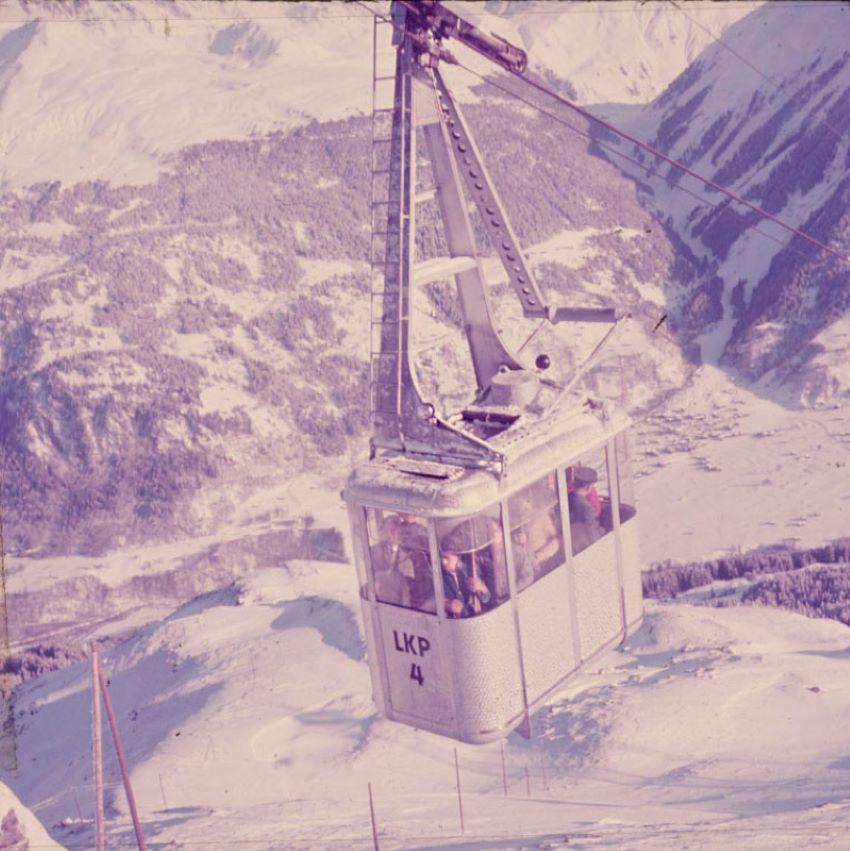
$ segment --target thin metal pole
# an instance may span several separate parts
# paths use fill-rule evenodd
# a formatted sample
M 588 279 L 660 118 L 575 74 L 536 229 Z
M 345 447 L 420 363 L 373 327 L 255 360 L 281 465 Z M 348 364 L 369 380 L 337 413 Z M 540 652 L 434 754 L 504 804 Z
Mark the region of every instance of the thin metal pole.
M 163 801 L 164 807 L 167 811 L 168 806 L 161 774 L 158 774 L 158 778 L 161 792 Z
M 103 786 L 102 751 L 100 700 L 100 686 L 98 674 L 98 652 L 92 645 L 91 656 L 92 688 L 92 743 L 93 769 L 95 785 L 95 809 L 96 847 L 97 851 L 105 851 L 105 840 Z
M 73 794 L 80 825 L 83 826 L 84 820 L 81 807 L 75 790 Z
M 546 771 L 545 759 L 545 755 L 541 753 L 540 757 L 541 769 L 543 784 L 544 789 L 548 790 L 548 783 Z
M 130 781 L 120 737 L 103 670 L 97 657 L 95 661 L 101 690 L 118 760 L 125 792 L 130 810 L 136 836 L 139 851 L 147 851 L 142 834 L 135 800 Z
M 505 759 L 503 742 L 500 741 L 501 763 L 504 794 L 506 798 L 508 794 L 508 789 L 506 775 Z
M 465 833 L 463 810 L 459 766 L 457 750 L 455 747 L 454 752 L 454 756 L 456 772 L 456 785 L 458 797 L 459 812 L 461 833 Z
M 375 813 L 371 783 L 368 783 L 369 801 L 371 822 L 374 850 L 375 851 L 379 851 Z
M 530 798 L 531 796 L 530 783 L 529 772 L 527 762 L 525 768 L 525 774 L 527 793 L 527 797 Z

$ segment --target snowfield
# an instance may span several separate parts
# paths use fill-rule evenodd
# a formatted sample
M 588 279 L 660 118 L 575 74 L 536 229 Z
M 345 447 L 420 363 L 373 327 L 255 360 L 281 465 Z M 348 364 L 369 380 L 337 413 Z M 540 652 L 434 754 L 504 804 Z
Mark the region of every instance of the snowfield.
M 850 701 L 850 632 L 840 624 L 762 608 L 714 609 L 649 603 L 645 622 L 622 649 L 606 653 L 534 715 L 531 742 L 512 735 L 504 744 L 506 774 L 503 782 L 500 745 L 469 746 L 385 721 L 373 710 L 354 585 L 348 565 L 301 561 L 255 573 L 231 588 L 193 601 L 108 653 L 104 659 L 147 841 L 154 847 L 226 846 L 225 835 L 247 848 L 371 848 L 367 784 L 372 783 L 381 848 L 488 847 L 567 847 L 614 847 L 678 849 L 691 840 L 706 848 L 776 848 L 814 841 L 827 848 L 841 848 L 850 807 L 850 729 L 845 722 Z M 18 795 L 68 847 L 91 841 L 91 826 L 76 819 L 77 800 L 86 816 L 91 814 L 89 668 L 85 663 L 45 676 L 21 689 L 17 703 L 19 753 L 27 755 L 13 781 Z M 131 843 L 129 818 L 111 752 L 107 749 L 109 845 Z M 454 766 L 455 747 L 459 762 L 466 834 L 460 834 Z M 55 735 L 60 726 L 66 746 L 57 750 Z
M 672 395 L 665 406 L 636 425 L 636 441 L 640 456 L 636 486 L 637 497 L 652 519 L 641 527 L 641 551 L 646 561 L 706 559 L 728 552 L 783 542 L 807 547 L 849 534 L 850 478 L 846 473 L 850 459 L 850 421 L 847 403 L 828 405 L 812 411 L 790 407 L 773 393 L 750 387 L 713 366 L 702 366 L 682 391 Z
M 316 120 L 337 119 L 371 110 L 371 14 L 351 3 L 293 3 L 260 5 L 243 0 L 221 3 L 210 0 L 136 0 L 132 4 L 86 0 L 73 6 L 48 2 L 3 5 L 0 27 L 0 187 L 59 180 L 66 183 L 103 178 L 115 185 L 150 183 L 171 154 L 188 145 L 214 139 L 244 139 Z M 636 7 L 634 3 L 511 3 L 507 19 L 482 12 L 481 4 L 473 4 L 472 15 L 481 26 L 514 38 L 535 52 L 539 65 L 575 82 L 583 101 L 648 101 L 679 74 L 711 38 L 685 15 L 671 7 Z M 718 33 L 752 8 L 748 6 L 703 9 L 688 16 Z M 616 43 L 617 69 L 596 62 L 596 43 Z M 567 56 L 561 46 L 565 40 L 575 47 Z M 470 10 L 462 3 L 454 5 L 461 15 Z
M 705 586 L 665 604 L 647 600 L 645 621 L 623 645 L 596 658 L 532 716 L 533 737 L 474 747 L 386 721 L 375 713 L 341 487 L 352 465 L 368 452 L 362 423 L 367 329 L 365 206 L 371 78 L 371 16 L 356 4 L 212 2 L 0 2 L 0 182 L 7 242 L 0 246 L 0 403 L 0 449 L 27 447 L 17 484 L 43 462 L 46 482 L 26 503 L 51 514 L 58 494 L 81 497 L 66 510 L 101 506 L 118 530 L 81 522 L 38 555 L 42 540 L 25 541 L 6 562 L 10 649 L 2 684 L 20 678 L 0 756 L 0 848 L 92 847 L 94 840 L 89 641 L 99 642 L 149 849 L 371 849 L 370 785 L 381 848 L 847 849 L 850 797 L 850 628 L 755 605 L 710 609 Z M 545 236 L 525 240 L 529 263 L 553 302 L 575 305 L 625 304 L 632 313 L 582 388 L 634 411 L 635 481 L 643 562 L 704 559 L 770 544 L 809 546 L 850 534 L 850 327 L 846 306 L 818 301 L 818 286 L 840 295 L 847 279 L 811 263 L 785 284 L 808 317 L 806 344 L 787 362 L 747 380 L 737 371 L 782 348 L 787 317 L 772 317 L 769 286 L 785 251 L 705 217 L 697 229 L 693 204 L 664 185 L 653 198 L 665 216 L 650 217 L 646 190 L 526 112 L 510 112 L 526 138 L 496 132 L 482 103 L 483 146 L 516 183 L 505 193 Z M 848 12 L 835 3 L 826 33 L 809 17 L 790 46 L 775 41 L 804 17 L 806 4 L 486 3 L 449 5 L 532 50 L 533 67 L 645 137 L 746 192 L 760 181 L 819 114 L 846 121 Z M 417 291 L 413 337 L 424 387 L 438 387 L 448 409 L 463 397 L 461 335 L 450 294 Z M 847 141 L 841 140 L 803 193 L 795 167 L 775 208 L 797 221 L 823 204 L 832 182 L 846 179 Z M 564 381 L 602 336 L 593 326 L 541 329 L 527 352 L 552 354 L 551 377 Z M 141 491 L 164 489 L 184 468 L 200 481 L 187 518 L 170 527 L 178 503 L 153 494 L 164 525 L 127 527 Z M 133 847 L 135 839 L 105 723 L 108 847 Z M 141 465 L 116 496 L 113 472 L 85 493 L 79 477 L 101 457 L 130 466 L 134 449 L 148 445 L 157 466 Z M 506 297 L 500 264 L 482 259 L 505 336 L 518 346 L 530 332 Z M 774 81 L 754 80 L 713 37 L 723 33 Z M 468 74 L 447 70 L 464 101 L 482 100 Z M 120 420 L 115 444 L 83 402 L 88 387 L 104 423 Z M 155 455 L 163 445 L 195 451 L 206 439 L 209 455 Z M 803 95 L 827 71 L 823 103 Z M 728 349 L 743 332 L 747 358 L 731 360 Z M 225 459 L 219 481 L 201 461 Z M 715 84 L 701 96 L 696 66 Z M 783 86 L 801 108 L 786 114 Z M 722 587 L 742 594 L 746 577 Z

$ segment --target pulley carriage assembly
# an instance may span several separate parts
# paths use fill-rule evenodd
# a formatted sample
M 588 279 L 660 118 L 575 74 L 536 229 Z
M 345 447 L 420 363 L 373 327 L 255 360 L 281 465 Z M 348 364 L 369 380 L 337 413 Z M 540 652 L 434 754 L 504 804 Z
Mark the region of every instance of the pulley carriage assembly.
M 375 18 L 372 161 L 371 458 L 353 472 L 343 493 L 349 510 L 374 696 L 379 710 L 388 718 L 469 742 L 486 742 L 518 729 L 528 733 L 530 712 L 593 655 L 623 639 L 643 616 L 626 417 L 577 402 L 571 390 L 579 374 L 561 387 L 545 377 L 549 355 L 532 360 L 510 347 L 497 329 L 470 214 L 473 207 L 525 316 L 540 321 L 617 323 L 616 310 L 549 306 L 525 258 L 468 127 L 441 74 L 440 63 L 455 61 L 444 42 L 453 38 L 517 75 L 527 67 L 525 51 L 461 19 L 439 3 L 395 1 L 389 19 Z M 447 418 L 421 390 L 411 351 L 411 305 L 415 288 L 453 278 L 476 383 L 459 415 Z M 419 261 L 415 240 L 417 206 L 435 201 L 448 255 Z M 423 142 L 432 185 L 422 188 L 416 176 Z M 382 45 L 391 42 L 394 68 L 382 68 Z

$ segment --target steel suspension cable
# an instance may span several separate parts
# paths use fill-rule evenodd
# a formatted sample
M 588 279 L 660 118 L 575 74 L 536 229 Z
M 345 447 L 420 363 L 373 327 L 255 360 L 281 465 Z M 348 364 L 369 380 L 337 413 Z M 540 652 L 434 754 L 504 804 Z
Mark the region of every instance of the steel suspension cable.
M 850 257 L 835 250 L 811 235 L 793 226 L 714 181 L 694 171 L 676 160 L 578 105 L 542 84 L 522 74 L 513 74 L 530 86 L 613 133 L 631 142 L 638 147 L 706 185 L 718 191 L 761 216 L 772 221 L 787 231 L 800 237 L 846 263 L 850 264 Z
M 850 257 L 830 247 L 813 236 L 793 226 L 714 181 L 694 171 L 678 161 L 594 114 L 540 83 L 519 72 L 509 72 L 514 76 L 538 91 L 649 153 L 753 211 L 791 233 L 798 236 L 849 265 Z M 545 111 L 538 105 L 508 88 L 500 86 L 462 63 L 456 61 L 457 66 L 537 110 L 558 120 L 566 126 L 612 152 L 616 150 L 574 127 L 567 122 Z M 353 0 L 375 17 L 380 18 L 400 31 L 400 27 L 388 17 L 375 12 L 361 0 Z M 685 188 L 676 186 L 694 197 L 717 208 L 717 204 L 697 196 Z M 646 169 L 644 164 L 618 152 L 620 156 Z M 759 233 L 781 244 L 780 240 L 756 229 Z
M 567 121 L 560 116 L 541 107 L 539 105 L 489 78 L 464 66 L 465 70 L 477 77 L 484 83 L 510 96 L 531 107 L 541 114 L 563 125 L 573 132 L 612 154 L 636 166 L 649 176 L 650 172 L 650 167 L 615 147 L 605 143 Z M 701 204 L 706 204 L 718 210 L 723 202 L 708 199 L 685 187 L 672 181 L 659 173 L 658 177 L 666 182 L 671 188 L 676 189 L 688 195 Z M 786 243 L 780 238 L 753 225 L 752 230 L 756 233 L 798 255 L 806 259 L 810 259 L 810 254 Z

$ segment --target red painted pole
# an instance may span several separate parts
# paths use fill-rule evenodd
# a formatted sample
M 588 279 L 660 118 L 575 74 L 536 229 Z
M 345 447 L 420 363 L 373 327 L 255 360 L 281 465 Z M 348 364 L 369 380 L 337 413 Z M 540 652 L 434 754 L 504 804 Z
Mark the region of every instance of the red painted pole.
M 130 810 L 136 836 L 139 851 L 146 851 L 146 847 L 143 839 L 134 796 L 131 786 L 119 733 L 103 670 L 97 658 L 95 663 L 108 719 L 119 764 L 126 796 Z
M 95 786 L 95 811 L 96 845 L 97 851 L 105 851 L 105 843 L 102 753 L 100 700 L 100 686 L 98 674 L 99 667 L 97 650 L 92 645 L 91 652 L 92 690 L 92 744 L 93 770 Z
M 455 747 L 454 751 L 454 755 L 456 771 L 456 782 L 458 799 L 461 834 L 465 833 L 461 788 L 457 750 Z
M 372 830 L 374 849 L 374 851 L 379 851 L 379 847 L 377 835 L 376 821 L 373 800 L 371 783 L 368 783 L 369 799 L 370 813 Z

